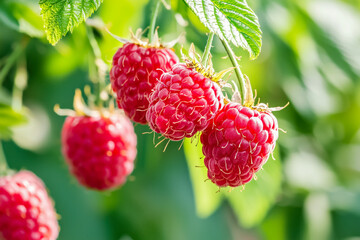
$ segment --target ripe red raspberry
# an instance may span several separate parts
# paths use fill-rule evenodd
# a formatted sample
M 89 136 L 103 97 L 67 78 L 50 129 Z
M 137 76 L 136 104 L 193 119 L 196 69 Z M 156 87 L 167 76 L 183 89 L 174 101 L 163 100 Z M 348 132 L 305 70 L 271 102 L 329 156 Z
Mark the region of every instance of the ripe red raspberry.
M 121 185 L 126 181 L 126 177 L 132 172 L 136 155 L 136 136 L 131 122 L 127 117 L 117 114 L 113 114 L 109 117 L 99 116 L 98 117 L 82 116 L 71 116 L 67 117 L 62 130 L 62 151 L 67 160 L 70 170 L 76 177 L 81 184 L 92 189 L 103 190 L 117 187 Z
M 119 108 L 123 109 L 128 117 L 134 121 L 143 124 L 147 123 L 145 115 L 149 105 L 148 98 L 155 85 L 163 72 L 169 71 L 174 64 L 178 62 L 178 58 L 172 49 L 160 47 L 147 47 L 132 43 L 127 43 L 117 51 L 113 58 L 113 66 L 110 72 L 110 78 L 113 90 L 117 96 L 117 101 Z
M 186 66 L 185 64 L 175 64 L 171 71 L 163 74 L 150 97 L 150 105 L 146 117 L 151 128 L 155 131 L 172 140 L 178 141 L 186 137 L 191 137 L 199 131 L 204 130 L 208 125 L 210 121 L 218 110 L 223 106 L 223 95 L 220 88 L 217 84 L 194 69 Z
M 9 240 L 54 240 L 58 237 L 59 229 L 56 213 L 54 209 L 52 200 L 49 197 L 42 181 L 32 173 L 27 171 L 21 171 L 13 175 L 4 176 L 0 178 L 0 239 Z
M 228 186 L 235 187 L 245 184 L 253 178 L 254 173 L 258 171 L 267 160 L 270 154 L 275 147 L 275 143 L 278 137 L 278 124 L 276 119 L 270 111 L 258 111 L 241 105 L 237 103 L 228 103 L 222 110 L 217 113 L 210 126 L 203 133 L 201 137 L 201 141 L 203 145 L 203 152 L 205 156 L 204 162 L 208 170 L 208 176 L 211 181 L 220 187 L 224 187 Z

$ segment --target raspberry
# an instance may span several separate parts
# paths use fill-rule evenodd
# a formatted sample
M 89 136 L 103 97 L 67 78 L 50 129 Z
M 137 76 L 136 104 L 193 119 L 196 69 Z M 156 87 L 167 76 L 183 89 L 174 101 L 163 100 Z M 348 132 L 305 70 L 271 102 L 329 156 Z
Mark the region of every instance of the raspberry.
M 224 187 L 228 186 L 235 187 L 245 184 L 253 178 L 255 172 L 257 172 L 267 160 L 270 154 L 275 147 L 275 143 L 278 137 L 278 124 L 276 119 L 270 111 L 260 111 L 242 106 L 237 103 L 228 103 L 222 110 L 217 113 L 211 124 L 203 133 L 201 137 L 201 141 L 203 145 L 203 152 L 205 156 L 204 162 L 208 170 L 208 178 L 214 183 L 220 187 Z
M 149 104 L 148 97 L 163 72 L 169 71 L 174 64 L 178 62 L 178 58 L 172 50 L 168 48 L 146 47 L 133 43 L 127 43 L 117 51 L 113 58 L 113 66 L 110 72 L 110 78 L 113 90 L 117 96 L 117 101 L 119 108 L 123 109 L 128 117 L 134 121 L 142 124 L 146 124 L 146 113 Z
M 21 171 L 13 175 L 4 176 L 0 178 L 0 239 L 9 240 L 54 240 L 58 237 L 59 229 L 56 213 L 54 209 L 52 200 L 49 197 L 42 181 L 32 173 L 28 171 Z
M 150 102 L 148 111 L 146 117 L 152 130 L 153 130 L 172 140 L 178 141 L 186 137 L 191 137 L 199 131 L 203 130 L 208 126 L 209 122 L 214 116 L 217 111 L 223 106 L 223 96 L 220 88 L 217 84 L 194 69 L 186 66 L 185 64 L 175 64 L 171 71 L 163 74 L 150 97 Z
M 98 117 L 92 116 L 71 116 L 67 117 L 62 130 L 62 151 L 65 156 L 71 172 L 73 173 L 81 184 L 92 189 L 103 190 L 114 188 L 122 184 L 126 181 L 126 177 L 132 172 L 137 150 L 136 149 L 136 136 L 132 124 L 128 118 L 119 114 L 113 114 L 109 117 L 99 116 Z

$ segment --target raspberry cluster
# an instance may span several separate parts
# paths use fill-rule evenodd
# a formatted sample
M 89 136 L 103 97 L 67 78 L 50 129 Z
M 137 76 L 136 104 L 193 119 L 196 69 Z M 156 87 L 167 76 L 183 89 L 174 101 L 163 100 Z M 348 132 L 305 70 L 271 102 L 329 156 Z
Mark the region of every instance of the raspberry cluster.
M 171 140 L 177 141 L 194 136 L 198 132 L 204 131 L 201 136 L 201 140 L 205 157 L 204 161 L 208 171 L 208 176 L 211 181 L 220 187 L 230 186 L 235 187 L 248 183 L 267 160 L 274 148 L 278 135 L 277 121 L 269 109 L 253 107 L 253 97 L 249 95 L 248 103 L 245 107 L 239 103 L 229 102 L 224 107 L 224 97 L 218 84 L 219 74 L 215 74 L 211 66 L 205 68 L 193 57 L 185 63 L 177 63 L 177 57 L 165 57 L 166 53 L 174 53 L 166 48 L 145 48 L 138 45 L 126 43 L 115 55 L 113 59 L 113 67 L 111 71 L 112 87 L 117 94 L 118 106 L 123 108 L 130 118 L 137 122 L 143 123 L 147 122 L 152 130 Z M 190 53 L 195 57 L 194 46 L 191 46 Z M 247 79 L 247 91 L 251 92 L 250 83 Z M 163 61 L 149 61 L 154 58 Z
M 208 126 L 210 121 L 218 110 L 223 106 L 223 95 L 220 88 L 217 84 L 194 69 L 189 67 L 184 64 L 177 64 L 173 66 L 172 70 L 163 74 L 150 97 L 150 102 L 146 117 L 150 127 L 155 131 L 172 140 L 178 141 L 186 137 L 191 137 L 199 131 L 203 130 Z
M 148 108 L 149 103 L 148 98 L 158 80 L 163 72 L 169 71 L 173 65 L 179 61 L 178 58 L 172 49 L 161 47 L 148 47 L 133 43 L 126 43 L 123 47 L 119 48 L 113 58 L 112 68 L 110 72 L 110 78 L 112 87 L 117 97 L 117 101 L 119 108 L 123 109 L 127 116 L 134 121 L 142 124 L 146 124 L 146 111 Z
M 278 137 L 278 124 L 276 118 L 268 111 L 258 111 L 241 105 L 237 103 L 228 103 L 222 110 L 218 111 L 209 128 L 204 131 L 201 137 L 201 141 L 203 145 L 203 152 L 205 156 L 204 162 L 208 170 L 208 176 L 211 181 L 220 187 L 224 187 L 228 186 L 235 187 L 245 184 L 251 180 L 255 174 L 268 159 L 275 146 L 275 143 Z
M 0 239 L 9 240 L 54 240 L 58 238 L 59 228 L 56 213 L 54 209 L 52 200 L 49 197 L 42 181 L 32 173 L 27 171 L 21 171 L 16 174 L 2 177 L 0 177 Z
M 122 115 L 118 114 L 113 114 L 109 117 L 99 116 L 95 117 L 91 116 L 71 116 L 67 117 L 62 130 L 62 151 L 67 160 L 70 170 L 76 177 L 81 184 L 92 189 L 103 190 L 114 188 L 120 186 L 126 181 L 126 177 L 131 173 L 134 167 L 134 161 L 137 152 L 136 147 L 136 136 L 132 124 L 129 119 Z
M 248 183 L 265 163 L 274 149 L 278 135 L 278 123 L 271 111 L 281 108 L 270 109 L 264 104 L 253 106 L 254 101 L 249 80 L 245 83 L 245 104 L 233 102 L 224 97 L 219 83 L 222 76 L 231 69 L 215 74 L 212 66 L 210 52 L 213 35 L 209 36 L 202 61 L 199 61 L 193 43 L 189 50 L 189 58 L 184 57 L 185 63 L 180 63 L 173 49 L 161 44 L 156 31 L 149 34 L 151 40 L 140 41 L 137 30 L 136 36 L 132 35 L 132 42 L 127 41 L 113 56 L 110 80 L 112 89 L 116 95 L 116 102 L 121 111 L 114 110 L 111 96 L 104 97 L 105 89 L 99 89 L 99 96 L 93 96 L 87 91 L 89 99 L 93 100 L 90 108 L 83 103 L 80 90 L 76 90 L 74 100 L 74 110 L 54 109 L 61 115 L 67 116 L 61 132 L 62 151 L 71 172 L 82 186 L 99 191 L 114 189 L 124 184 L 128 176 L 132 173 L 137 152 L 137 139 L 131 120 L 141 124 L 148 124 L 152 130 L 173 141 L 177 141 L 192 137 L 199 133 L 208 177 L 215 184 L 220 187 L 237 187 Z M 31 172 L 21 171 L 15 174 L 0 176 L 0 240 L 56 240 L 60 231 L 52 200 L 48 195 L 43 182 Z M 105 85 L 105 67 L 94 44 L 92 44 L 96 59 L 98 87 Z M 1 166 L 1 174 L 9 172 Z M 91 44 L 96 40 L 89 35 Z M 230 52 L 226 44 L 226 51 Z
M 278 135 L 278 128 L 277 121 L 267 106 L 253 106 L 254 99 L 250 93 L 246 98 L 244 105 L 227 100 L 224 106 L 225 99 L 218 83 L 226 70 L 215 75 L 211 62 L 206 68 L 197 60 L 194 45 L 190 47 L 189 53 L 192 57 L 183 63 L 178 63 L 178 58 L 172 50 L 163 46 L 159 43 L 152 45 L 135 38 L 134 42 L 124 44 L 114 55 L 112 68 L 110 74 L 112 88 L 116 94 L 118 105 L 132 121 L 144 124 L 148 123 L 152 130 L 171 140 L 176 141 L 191 137 L 200 132 L 205 157 L 204 162 L 208 170 L 208 176 L 211 181 L 220 187 L 230 186 L 235 187 L 248 183 L 267 160 L 274 148 Z M 62 132 L 62 149 L 71 171 L 82 185 L 93 189 L 102 190 L 111 189 L 121 185 L 126 181 L 126 177 L 132 172 L 136 151 L 136 136 L 131 123 L 125 116 L 113 115 L 109 117 L 89 115 L 81 112 L 75 116 L 70 116 L 66 119 Z M 251 93 L 250 83 L 247 79 L 246 92 Z

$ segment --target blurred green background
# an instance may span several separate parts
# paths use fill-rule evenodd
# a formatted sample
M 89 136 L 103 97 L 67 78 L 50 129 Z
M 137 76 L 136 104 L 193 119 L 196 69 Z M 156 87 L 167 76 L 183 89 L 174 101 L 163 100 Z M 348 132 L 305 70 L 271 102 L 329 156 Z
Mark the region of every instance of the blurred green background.
M 141 133 L 150 131 L 147 126 L 136 125 L 138 140 L 138 155 L 134 172 L 123 187 L 115 191 L 102 193 L 83 189 L 69 173 L 60 151 L 60 132 L 64 119 L 53 112 L 53 106 L 58 103 L 64 108 L 71 108 L 74 90 L 89 84 L 89 66 L 93 59 L 84 23 L 65 37 L 54 47 L 46 42 L 38 2 L 29 0 L 0 0 L 0 72 L 9 65 L 10 56 L 17 55 L 6 76 L 0 76 L 0 102 L 9 105 L 26 115 L 27 123 L 13 128 L 13 136 L 2 144 L 10 167 L 17 170 L 29 169 L 42 178 L 55 202 L 61 228 L 59 239 L 69 240 L 146 239 L 308 239 L 360 239 L 360 32 L 360 0 L 260 0 L 248 2 L 259 18 L 263 33 L 263 48 L 258 60 L 250 61 L 246 52 L 240 49 L 234 49 L 241 58 L 240 64 L 244 73 L 248 75 L 261 100 L 271 106 L 284 106 L 289 100 L 290 106 L 276 114 L 280 125 L 287 133 L 280 133 L 275 161 L 270 160 L 257 175 L 258 180 L 248 184 L 243 191 L 236 189 L 229 193 L 225 189 L 219 194 L 210 182 L 201 177 L 201 169 L 195 167 L 199 158 L 196 146 L 185 143 L 187 162 L 183 149 L 178 150 L 180 143 L 172 141 L 163 154 L 164 144 L 154 149 L 151 135 Z M 129 37 L 129 29 L 144 28 L 149 25 L 152 4 L 145 0 L 106 0 L 89 22 L 93 25 L 104 23 L 111 32 L 122 37 Z M 182 32 L 186 32 L 186 40 L 176 46 L 177 54 L 182 44 L 186 49 L 192 41 L 200 51 L 205 48 L 207 31 L 181 0 L 171 0 L 172 11 L 162 10 L 158 19 L 159 33 L 165 42 L 174 39 Z M 121 44 L 103 30 L 95 29 L 95 34 L 100 46 L 104 61 L 110 65 L 112 56 Z M 218 71 L 231 66 L 228 59 L 222 59 L 225 53 L 220 41 L 216 37 L 212 51 L 214 66 Z M 27 81 L 27 86 L 23 93 L 23 104 L 25 109 L 21 110 L 21 95 Z

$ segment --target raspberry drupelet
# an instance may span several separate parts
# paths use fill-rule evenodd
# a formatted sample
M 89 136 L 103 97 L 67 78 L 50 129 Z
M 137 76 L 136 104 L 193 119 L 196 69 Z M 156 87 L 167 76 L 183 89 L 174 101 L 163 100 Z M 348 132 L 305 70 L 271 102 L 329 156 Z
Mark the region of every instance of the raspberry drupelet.
M 150 96 L 150 102 L 148 111 L 146 115 L 147 120 L 151 129 L 174 141 L 179 141 L 186 137 L 192 137 L 198 132 L 204 130 L 215 115 L 218 110 L 222 108 L 224 98 L 221 89 L 217 83 L 213 81 L 195 68 L 185 64 L 180 63 L 173 66 L 172 70 L 162 75 L 159 82 Z
M 148 45 L 137 43 L 126 43 L 123 47 L 119 48 L 113 58 L 112 67 L 110 74 L 110 78 L 113 91 L 116 93 L 118 106 L 122 109 L 130 119 L 138 123 L 146 124 L 146 112 L 148 108 L 149 102 L 148 98 L 158 80 L 163 72 L 169 71 L 173 65 L 179 61 L 178 58 L 172 49 L 160 45 L 156 46 Z
M 21 171 L 15 174 L 0 177 L 0 239 L 9 240 L 56 240 L 59 233 L 59 228 L 57 218 L 52 199 L 48 195 L 44 183 L 34 174 L 28 171 Z
M 276 141 L 278 137 L 278 125 L 277 120 L 270 111 L 244 106 L 238 103 L 229 102 L 222 110 L 219 110 L 209 126 L 201 136 L 201 141 L 203 145 L 203 153 L 205 156 L 204 163 L 208 170 L 208 178 L 214 183 L 220 187 L 227 187 L 225 186 L 236 187 L 248 183 L 267 160 L 270 153 L 274 150 Z
M 110 116 L 68 116 L 63 126 L 62 133 L 62 151 L 65 156 L 71 172 L 72 172 L 81 184 L 89 188 L 100 190 L 105 190 L 115 188 L 124 184 L 128 175 L 133 171 L 134 165 L 134 161 L 137 152 L 136 147 L 137 141 L 131 121 L 125 115 L 112 113 Z

